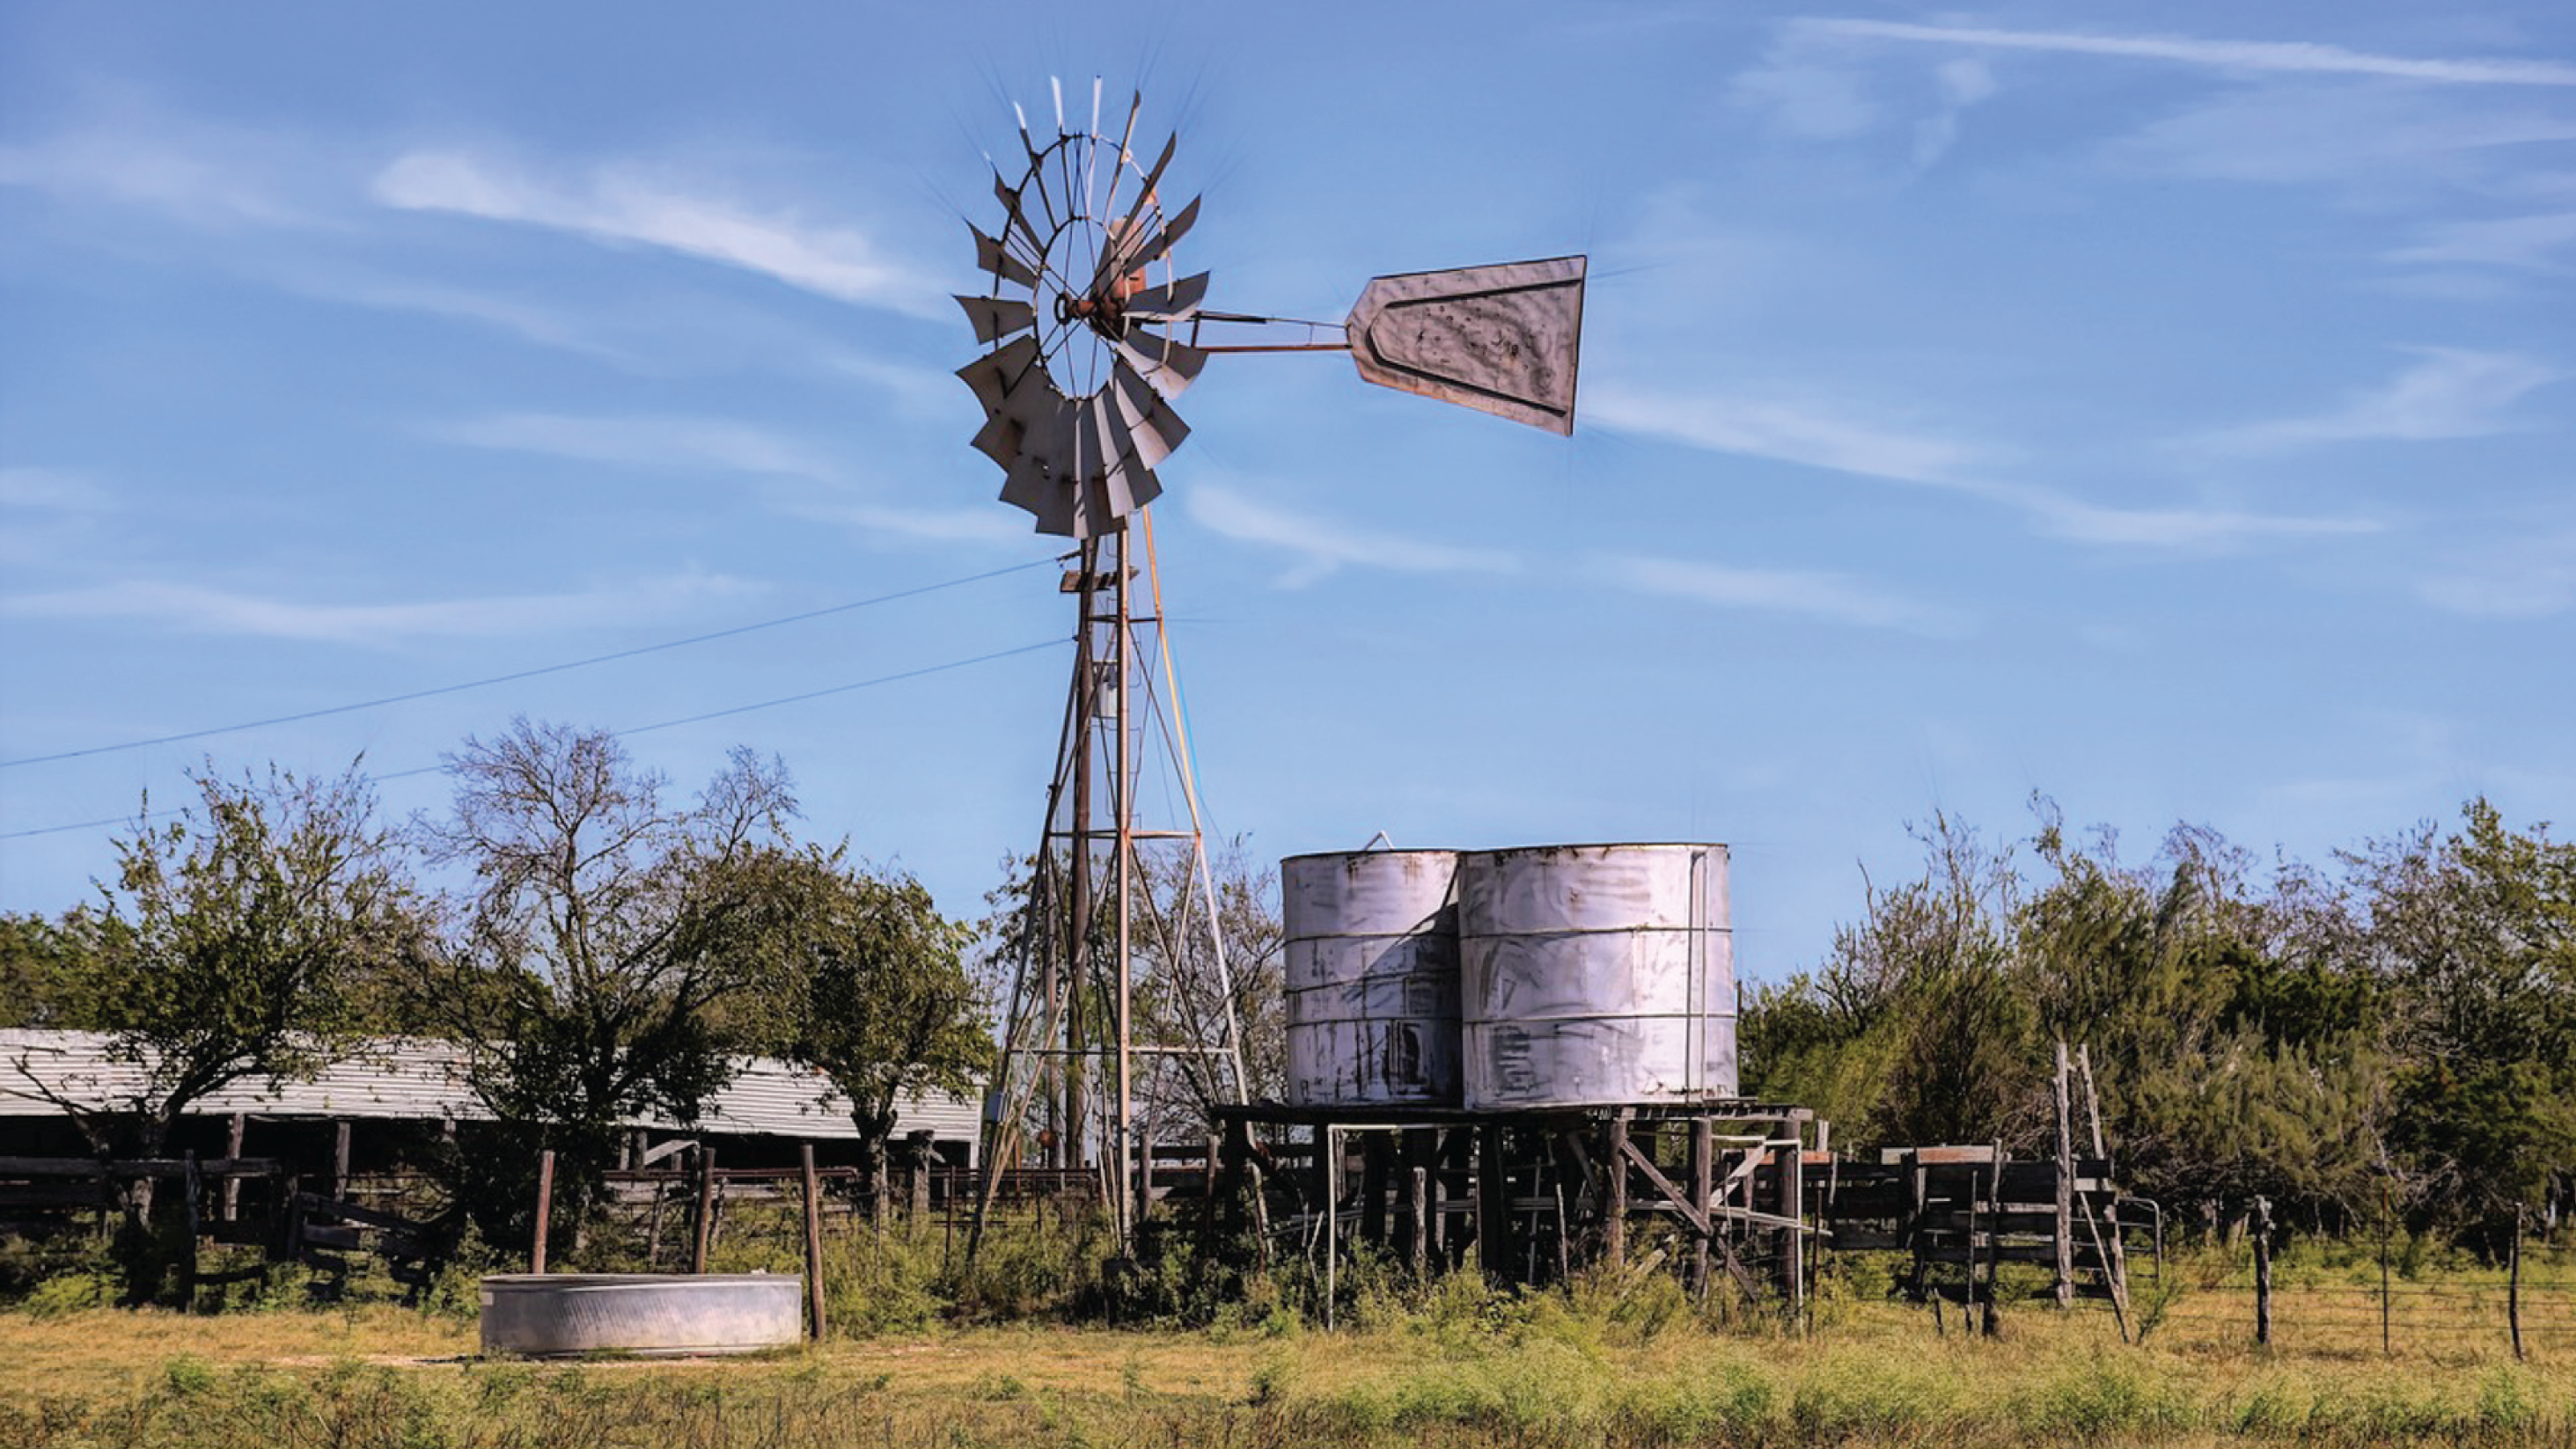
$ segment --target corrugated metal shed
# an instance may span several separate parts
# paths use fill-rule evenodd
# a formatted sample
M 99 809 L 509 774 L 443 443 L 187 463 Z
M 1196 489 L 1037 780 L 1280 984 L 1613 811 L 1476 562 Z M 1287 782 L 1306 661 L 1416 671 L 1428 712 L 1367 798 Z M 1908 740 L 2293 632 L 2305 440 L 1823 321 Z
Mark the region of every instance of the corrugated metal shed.
M 444 1121 L 490 1120 L 491 1115 L 465 1086 L 463 1049 L 451 1042 L 416 1037 L 368 1040 L 349 1058 L 329 1066 L 311 1081 L 241 1081 L 199 1103 L 197 1115 L 220 1116 L 241 1112 L 273 1116 Z M 43 1095 L 47 1091 L 86 1104 L 103 1104 L 130 1094 L 143 1077 L 140 1067 L 111 1058 L 104 1033 L 0 1029 L 0 1117 L 49 1116 L 61 1110 Z M 842 1141 L 856 1137 L 845 1098 L 820 1075 L 773 1059 L 753 1058 L 731 1085 L 711 1099 L 696 1131 Z M 904 1101 L 898 1111 L 897 1135 L 927 1128 L 938 1141 L 965 1142 L 972 1153 L 978 1138 L 979 1108 L 974 1099 L 931 1093 Z M 627 1125 L 671 1130 L 682 1124 L 651 1118 Z

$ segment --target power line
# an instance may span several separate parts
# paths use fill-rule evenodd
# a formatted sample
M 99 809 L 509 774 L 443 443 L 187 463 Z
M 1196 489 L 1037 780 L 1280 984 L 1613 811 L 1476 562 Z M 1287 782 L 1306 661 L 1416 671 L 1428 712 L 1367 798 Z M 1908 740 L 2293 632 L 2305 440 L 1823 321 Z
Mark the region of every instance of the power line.
M 775 619 L 481 679 L 239 723 L 187 731 L 154 738 L 98 746 L 0 762 L 0 769 L 55 762 L 192 740 L 326 717 L 477 689 L 627 659 L 861 609 L 1052 565 L 1055 559 L 1042 559 Z
M 913 679 L 1058 647 L 1069 641 L 1057 638 L 783 697 L 615 731 L 622 735 L 640 734 L 718 719 Z M 169 813 L 145 811 L 132 815 L 0 833 L 2 841 L 116 826 Z M 440 764 L 373 776 L 378 781 L 403 779 L 441 772 L 448 767 Z

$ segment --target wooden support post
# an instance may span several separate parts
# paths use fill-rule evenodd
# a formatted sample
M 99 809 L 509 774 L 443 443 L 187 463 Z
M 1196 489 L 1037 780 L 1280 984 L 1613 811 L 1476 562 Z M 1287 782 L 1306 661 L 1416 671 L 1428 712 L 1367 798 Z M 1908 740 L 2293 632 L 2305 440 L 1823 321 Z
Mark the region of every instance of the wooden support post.
M 1245 1218 L 1241 1199 L 1248 1162 L 1248 1130 L 1241 1120 L 1229 1120 L 1222 1125 L 1221 1134 L 1214 1144 L 1220 1156 L 1211 1160 L 1212 1181 L 1211 1185 L 1212 1209 L 1216 1217 L 1218 1232 L 1230 1236 L 1240 1232 Z
M 2390 1314 L 2391 1310 L 2389 1248 L 2390 1224 L 2394 1216 L 2388 1185 L 2383 1177 L 2382 1185 L 2383 1209 L 2379 1235 L 2380 1311 L 2384 1357 L 2391 1353 Z
M 1798 1225 L 1788 1231 L 1784 1244 L 1783 1265 L 1789 1293 L 1789 1306 L 1793 1320 L 1802 1316 L 1806 1307 L 1806 1223 L 1804 1173 L 1804 1134 L 1802 1124 L 1794 1117 L 1788 1121 L 1788 1145 L 1780 1170 L 1781 1213 Z
M 1905 1160 L 1910 1169 L 1911 1187 L 1911 1206 L 1905 1225 L 1905 1238 L 1912 1255 L 1913 1292 L 1918 1301 L 1924 1296 L 1927 1279 L 1927 1244 L 1924 1223 L 1928 1208 L 1928 1170 L 1921 1162 L 1918 1155 L 1909 1150 Z M 1941 1326 L 1938 1294 L 1936 1289 L 1932 1295 L 1937 1331 L 1947 1333 Z
M 230 1117 L 227 1139 L 227 1157 L 237 1163 L 244 1153 L 247 1113 L 235 1112 Z M 222 1220 L 228 1224 L 238 1221 L 240 1181 L 237 1173 L 227 1172 L 225 1179 L 222 1198 Z
M 826 1316 L 820 1219 L 820 1185 L 813 1145 L 808 1142 L 800 1146 L 800 1159 L 803 1206 L 806 1284 L 809 1315 L 809 1336 L 819 1343 L 826 1334 Z
M 2001 1205 L 2001 1179 L 2005 1161 L 2001 1142 L 1994 1143 L 1987 1181 L 1989 1191 L 1985 1291 L 1982 1302 L 1981 1333 L 1988 1338 L 2000 1336 L 1999 1306 L 1996 1299 L 1999 1240 L 2002 1235 L 1997 1231 Z M 1972 1242 L 1971 1255 L 1973 1264 L 1974 1250 Z
M 1332 1161 L 1332 1155 L 1340 1149 L 1338 1135 L 1325 1125 L 1312 1128 L 1313 1157 L 1308 1170 L 1311 1198 L 1316 1213 L 1329 1213 L 1339 1186 L 1338 1164 Z
M 646 1241 L 646 1272 L 659 1272 L 659 1252 L 662 1234 L 665 1200 L 665 1184 L 657 1179 L 651 1185 L 653 1195 Z
M 1387 1132 L 1373 1131 L 1363 1134 L 1363 1159 L 1359 1230 L 1360 1239 L 1373 1245 L 1383 1245 L 1387 1239 L 1388 1201 L 1391 1159 L 1396 1143 Z
M 1713 1193 L 1715 1160 L 1713 1120 L 1703 1116 L 1691 1120 L 1689 1150 L 1690 1204 L 1703 1218 L 1707 1217 Z M 1693 1295 L 1705 1299 L 1710 1285 L 1712 1231 L 1698 1234 L 1692 1253 L 1689 1288 Z
M 1222 1137 L 1214 1131 L 1203 1137 L 1202 1171 L 1200 1180 L 1197 1248 L 1202 1264 L 1211 1261 L 1215 1248 L 1222 1214 L 1225 1210 L 1221 1185 L 1225 1175 L 1221 1173 Z
M 1139 1223 L 1152 1213 L 1156 1193 L 1154 1147 L 1149 1124 L 1148 1130 L 1140 1134 L 1135 1148 L 1136 1158 L 1134 1177 L 1136 1200 L 1133 1221 Z
M 712 1146 L 702 1145 L 699 1149 L 697 1205 L 693 1223 L 694 1240 L 690 1271 L 694 1276 L 706 1273 L 713 1225 L 717 1188 L 715 1173 L 716 1151 Z
M 547 1272 L 548 1243 L 551 1217 L 555 1154 L 550 1148 L 540 1153 L 537 1193 L 528 1273 L 541 1275 Z
M 2074 1162 L 2070 1059 L 2066 1043 L 2060 1038 L 2054 1046 L 2053 1100 L 2056 1130 L 2055 1193 L 2053 1239 L 2055 1272 L 2054 1293 L 2060 1310 L 2073 1307 L 2074 1281 L 2073 1204 Z
M 1630 1171 L 1628 1156 L 1630 1124 L 1624 1113 L 1614 1111 L 1604 1126 L 1604 1187 L 1602 1262 L 1614 1273 L 1624 1266 L 1629 1195 L 1628 1188 Z
M 280 1230 L 275 1242 L 275 1256 L 272 1261 L 293 1261 L 301 1257 L 301 1239 L 304 1216 L 300 1174 L 289 1173 L 284 1180 L 281 1195 L 271 1218 L 271 1229 Z
M 1502 1123 L 1490 1119 L 1474 1128 L 1476 1155 L 1475 1226 L 1479 1267 L 1489 1282 L 1500 1287 L 1515 1282 L 1504 1135 Z
M 2253 1202 L 2253 1249 L 2255 1276 L 2256 1336 L 2259 1345 L 2269 1346 L 2272 1335 L 2272 1223 L 2268 1199 L 2258 1195 Z
M 195 1310 L 200 1270 L 200 1248 L 201 1226 L 199 1202 L 202 1189 L 202 1181 L 195 1152 L 189 1149 L 184 1156 L 183 1191 L 185 1245 L 181 1267 L 182 1277 L 181 1291 L 183 1311 Z
M 1430 1250 L 1430 1216 L 1431 1174 L 1424 1166 L 1416 1165 L 1409 1169 L 1410 1186 L 1408 1224 L 1409 1260 L 1416 1281 L 1427 1279 Z
M 2124 1240 L 2117 1214 L 2117 1196 L 2108 1196 L 2103 1206 L 2108 1230 L 2105 1241 L 2115 1303 L 2125 1306 L 2128 1298 Z M 2107 1178 L 2109 1158 L 2103 1131 L 2098 1093 L 2089 1057 L 2089 1046 L 2078 1046 L 2076 1063 L 2084 1082 L 2093 1156 L 2104 1163 Z M 2161 1261 L 2161 1222 L 2159 1218 L 2156 1250 L 2160 1273 Z
M 335 1124 L 335 1142 L 330 1196 L 335 1201 L 347 1201 L 350 1191 L 352 1123 L 347 1119 L 340 1119 Z
M 2520 1291 L 2524 1235 L 2524 1209 L 2517 1203 L 2509 1263 L 2507 1314 L 2512 1349 L 2517 1362 L 2525 1358 L 2520 1309 Z
M 1317 1144 L 1323 1165 L 1323 1194 L 1326 1213 L 1324 1243 L 1326 1278 L 1326 1293 L 1324 1307 L 1324 1327 L 1328 1333 L 1334 1329 L 1339 1247 L 1338 1201 L 1342 1146 L 1338 1128 L 1325 1127 L 1318 1135 Z

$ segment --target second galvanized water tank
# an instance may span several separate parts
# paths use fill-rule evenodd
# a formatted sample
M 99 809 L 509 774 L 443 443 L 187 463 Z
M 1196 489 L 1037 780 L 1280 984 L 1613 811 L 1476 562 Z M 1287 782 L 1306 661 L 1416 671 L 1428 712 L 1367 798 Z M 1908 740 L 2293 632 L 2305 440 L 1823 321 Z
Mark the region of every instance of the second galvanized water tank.
M 1458 854 L 1440 850 L 1383 850 L 1295 856 L 1281 862 L 1286 999 L 1287 1101 L 1294 1105 L 1357 1104 L 1457 1105 L 1459 1098 L 1459 988 L 1455 892 Z
M 1462 855 L 1458 874 L 1465 1105 L 1475 1110 L 1640 1104 L 1732 1097 L 1737 1094 L 1736 1009 L 1729 921 L 1727 847 L 1711 844 L 1546 846 Z

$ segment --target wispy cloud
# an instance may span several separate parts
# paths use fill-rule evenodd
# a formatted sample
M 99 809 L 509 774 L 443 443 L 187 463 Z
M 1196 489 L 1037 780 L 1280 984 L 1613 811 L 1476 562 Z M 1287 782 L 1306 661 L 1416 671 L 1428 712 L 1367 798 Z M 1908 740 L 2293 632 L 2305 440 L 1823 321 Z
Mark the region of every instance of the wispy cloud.
M 115 510 L 120 504 L 113 493 L 93 478 L 70 470 L 37 466 L 0 466 L 0 507 L 61 513 L 97 513 Z
M 2419 86 L 2355 86 L 2326 79 L 2214 91 L 2107 147 L 2106 158 L 2121 168 L 2152 174 L 2264 184 L 2332 185 L 2377 208 L 2417 196 L 2499 193 L 2510 190 L 2538 148 L 2576 138 L 2576 119 L 2560 113 L 2557 102 Z
M 311 197 L 298 196 L 290 178 L 310 171 L 312 158 L 287 156 L 288 147 L 273 139 L 212 125 L 175 126 L 139 121 L 68 132 L 37 141 L 0 146 L 0 183 L 165 212 L 201 225 L 309 225 L 322 219 Z
M 614 467 L 750 476 L 759 480 L 761 504 L 781 515 L 848 527 L 868 535 L 975 544 L 1021 543 L 1029 537 L 1023 515 L 1003 507 L 920 508 L 890 502 L 829 458 L 773 431 L 722 419 L 510 414 L 434 426 L 431 435 L 462 445 L 528 453 Z
M 2370 518 L 2266 514 L 2227 508 L 2126 508 L 2088 502 L 2058 490 L 2000 479 L 1985 470 L 2002 460 L 1993 447 L 1852 420 L 1827 407 L 1807 403 L 1753 402 L 1718 394 L 1695 396 L 1649 394 L 1615 387 L 1601 388 L 1586 412 L 1590 420 L 1713 452 L 1770 458 L 1911 485 L 1936 487 L 2022 512 L 2045 534 L 2085 543 L 2213 551 L 2269 539 L 2375 532 L 2383 526 Z
M 1302 517 L 1249 498 L 1234 490 L 1202 481 L 1184 495 L 1184 508 L 1194 521 L 1225 537 L 1288 551 L 1300 560 L 1279 582 L 1285 587 L 1302 587 L 1342 567 L 1352 566 L 1422 573 L 1515 573 L 1520 561 L 1510 553 L 1425 542 Z
M 2576 211 L 2447 224 L 2433 229 L 2422 243 L 2386 253 L 2386 260 L 2404 263 L 2482 265 L 2538 271 L 2557 271 L 2562 265 L 2558 254 L 2576 245 Z M 2570 137 L 2576 139 L 2576 128 L 2571 128 Z
M 694 572 L 569 593 L 362 604 L 305 602 L 161 580 L 136 580 L 78 589 L 0 598 L 0 615 L 21 618 L 138 620 L 187 632 L 382 646 L 422 638 L 502 636 L 626 624 L 682 616 L 710 601 L 759 593 L 766 586 L 725 576 Z
M 2198 441 L 2222 451 L 2253 454 L 2356 441 L 2420 441 L 2492 435 L 2516 428 L 2508 412 L 2528 392 L 2563 378 L 2565 374 L 2524 355 L 2445 348 L 2413 349 L 2423 358 L 2388 383 L 2354 394 L 2341 406 L 2320 414 L 2275 420 L 2221 431 Z
M 1966 472 L 1982 460 L 1978 449 L 1955 440 L 1856 419 L 1811 404 L 1705 393 L 1687 394 L 1639 388 L 1612 382 L 1594 387 L 1584 402 L 1586 422 L 1653 436 L 1712 451 L 1766 457 L 1886 479 L 1984 491 Z
M 2414 591 L 2424 601 L 2447 611 L 2481 618 L 2524 619 L 2552 616 L 2576 607 L 2576 530 L 2544 531 L 2482 549 L 2472 559 L 2457 559 L 2417 580 Z
M 1790 22 L 1800 32 L 1882 40 L 2155 60 L 2236 71 L 2363 75 L 2452 84 L 2547 86 L 2576 86 L 2576 64 L 2506 58 L 2430 59 L 2374 54 L 2316 42 L 2218 40 L 2151 34 L 2111 34 L 1931 25 L 1852 18 L 1814 18 Z
M 2384 530 L 2384 523 L 2367 517 L 2306 516 L 2255 513 L 2222 508 L 2182 509 L 2120 508 L 2083 503 L 2061 497 L 2033 493 L 2029 501 L 2047 533 L 2078 542 L 2207 551 L 2226 549 L 2261 540 L 2375 533 Z
M 658 469 L 709 470 L 833 481 L 840 475 L 823 458 L 789 439 L 762 429 L 726 420 L 648 417 L 591 417 L 545 414 L 509 414 L 433 426 L 429 432 L 445 441 L 490 449 L 525 452 L 586 462 Z
M 894 260 L 869 235 L 852 227 L 816 224 L 790 211 L 755 209 L 634 167 L 604 167 L 570 183 L 541 180 L 500 162 L 457 151 L 415 151 L 392 162 L 374 179 L 373 194 L 385 205 L 403 209 L 440 211 L 567 231 L 606 242 L 659 248 L 754 272 L 800 289 L 842 300 L 927 317 L 945 314 L 944 300 L 931 280 Z
M 1966 633 L 1974 622 L 1968 613 L 1945 606 L 1928 604 L 1882 591 L 1841 573 L 1740 568 L 1632 554 L 1597 554 L 1588 561 L 1587 573 L 1598 581 L 1639 593 L 1729 608 L 1796 615 L 1841 624 L 1947 637 Z
M 940 541 L 996 544 L 1028 542 L 1033 535 L 1025 514 L 994 504 L 980 507 L 945 509 L 914 509 L 831 495 L 817 495 L 780 503 L 780 511 L 797 517 L 854 527 L 869 532 Z
M 372 309 L 412 313 L 499 330 L 530 342 L 632 369 L 645 361 L 632 350 L 614 346 L 556 306 L 483 290 L 418 281 L 318 272 L 310 269 L 279 273 L 274 280 L 285 290 L 319 300 Z

